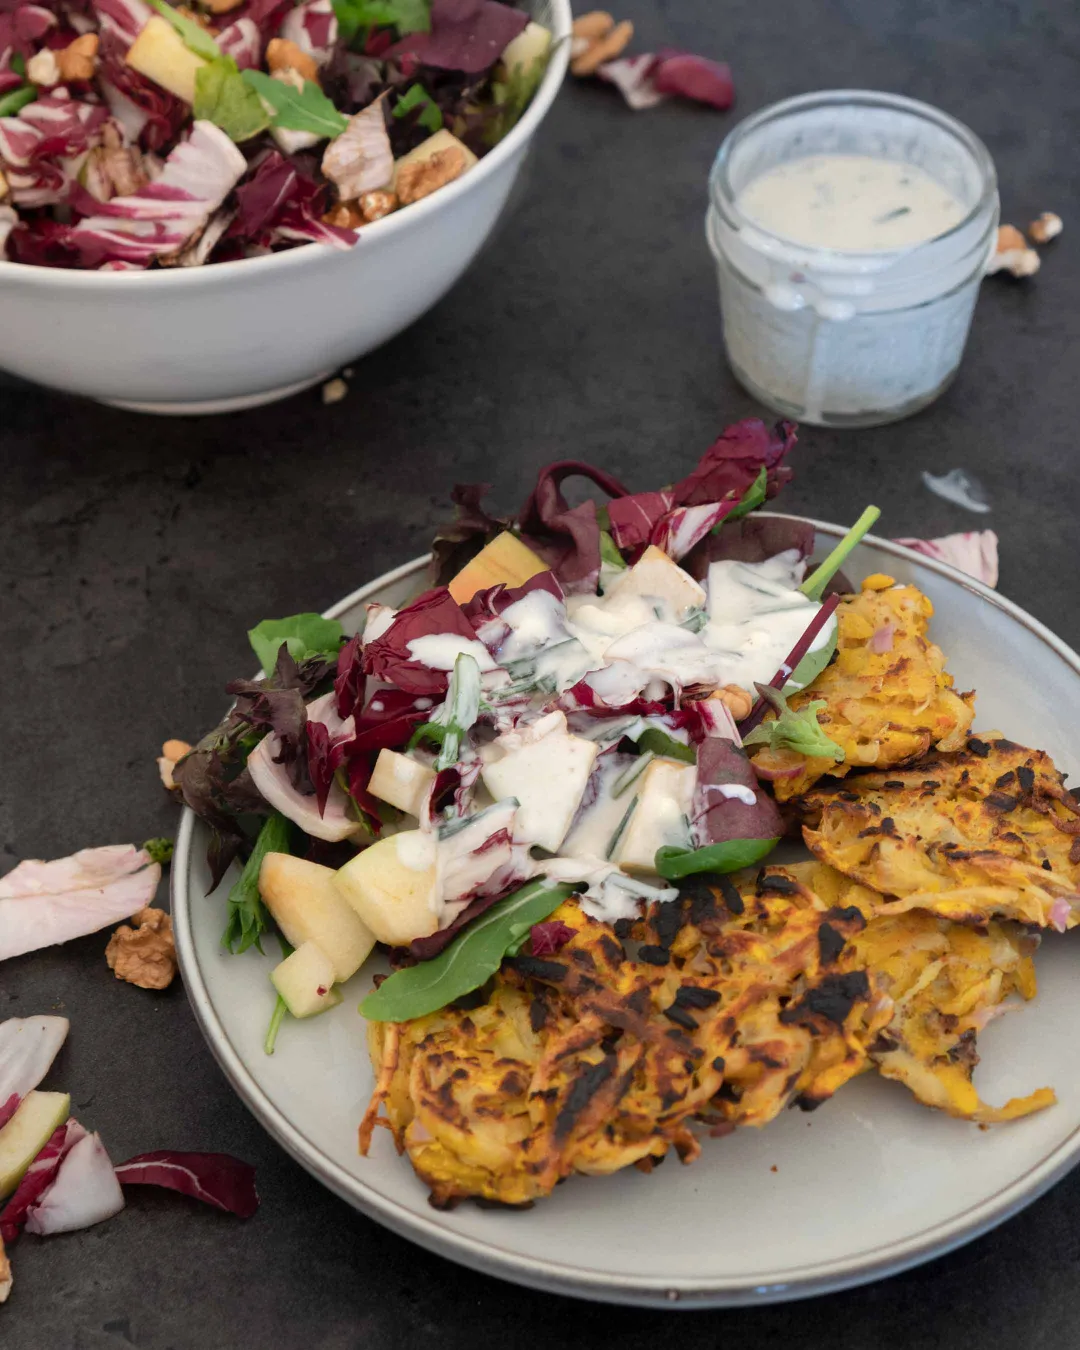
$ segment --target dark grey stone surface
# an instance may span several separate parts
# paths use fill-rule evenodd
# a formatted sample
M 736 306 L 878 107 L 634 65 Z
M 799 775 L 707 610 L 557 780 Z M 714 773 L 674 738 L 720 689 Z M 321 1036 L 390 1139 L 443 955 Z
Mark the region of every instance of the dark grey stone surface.
M 734 116 L 674 105 L 634 116 L 607 87 L 567 88 L 540 138 L 526 202 L 454 293 L 412 330 L 358 365 L 346 401 L 325 409 L 314 392 L 257 412 L 206 420 L 156 421 L 25 388 L 0 388 L 0 607 L 3 677 L 0 832 L 4 863 L 172 831 L 175 815 L 157 785 L 153 755 L 165 736 L 193 737 L 220 715 L 225 680 L 252 667 L 243 631 L 263 616 L 324 607 L 363 580 L 422 551 L 454 479 L 492 479 L 506 505 L 517 506 L 541 463 L 567 454 L 595 459 L 643 488 L 683 473 L 722 425 L 754 409 L 723 366 L 714 282 L 702 232 L 706 168 Z M 97 936 L 0 967 L 0 1016 L 62 1009 L 74 1030 L 51 1081 L 71 1089 L 79 1117 L 102 1133 L 115 1159 L 156 1147 L 230 1150 L 257 1165 L 263 1208 L 246 1226 L 177 1198 L 137 1195 L 120 1218 L 84 1234 L 17 1244 L 15 1294 L 0 1316 L 4 1350 L 377 1349 L 404 1346 L 704 1347 L 794 1344 L 838 1350 L 1055 1350 L 1080 1343 L 1080 1179 L 1074 1176 L 1000 1230 L 925 1268 L 857 1291 L 791 1306 L 685 1316 L 617 1310 L 524 1291 L 452 1266 L 383 1230 L 325 1192 L 269 1140 L 231 1091 L 201 1040 L 180 986 L 156 996 L 113 981 Z M 1006 220 L 1058 210 L 1067 227 L 1033 284 L 988 283 L 961 376 L 941 402 L 911 422 L 844 434 L 805 429 L 785 507 L 845 522 L 874 499 L 888 534 L 933 534 L 990 523 L 1002 537 L 1002 590 L 1079 645 L 1080 609 L 1075 581 L 1077 340 L 1080 335 L 1080 263 L 1070 230 L 1080 223 L 1075 157 L 1080 120 L 1076 7 L 959 0 L 773 0 L 626 0 L 621 10 L 639 21 L 639 50 L 667 42 L 725 57 L 734 65 L 742 113 L 785 95 L 830 86 L 885 87 L 938 102 L 979 131 L 999 163 Z M 956 465 L 978 473 L 996 505 L 987 523 L 929 496 L 918 471 Z M 738 1241 L 739 1215 L 720 1212 L 708 1241 Z

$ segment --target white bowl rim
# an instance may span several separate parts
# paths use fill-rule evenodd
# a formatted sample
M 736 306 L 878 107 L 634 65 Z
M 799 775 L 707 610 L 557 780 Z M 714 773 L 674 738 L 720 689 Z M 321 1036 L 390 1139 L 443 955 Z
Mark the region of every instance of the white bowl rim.
M 171 906 L 184 987 L 206 1042 L 235 1091 L 271 1136 L 329 1190 L 397 1233 L 445 1258 L 533 1288 L 627 1306 L 631 1305 L 688 1309 L 760 1305 L 803 1298 L 857 1286 L 920 1265 L 982 1235 L 1042 1195 L 1080 1161 L 1080 1129 L 1076 1129 L 1019 1178 L 947 1219 L 908 1237 L 864 1252 L 857 1261 L 846 1257 L 769 1274 L 767 1283 L 753 1283 L 754 1275 L 714 1278 L 705 1283 L 639 1273 L 621 1276 L 589 1271 L 503 1249 L 494 1243 L 449 1230 L 441 1213 L 411 1214 L 333 1161 L 288 1119 L 252 1077 L 216 1013 L 195 958 L 187 882 L 196 816 L 184 807 L 171 870 Z M 1038 637 L 1080 677 L 1080 655 L 1025 610 L 960 570 L 889 540 L 868 534 L 862 542 L 880 552 L 913 561 L 995 606 Z M 393 569 L 347 595 L 327 610 L 325 617 L 338 617 L 386 586 L 422 572 L 432 558 L 429 553 Z M 803 520 L 821 534 L 842 538 L 846 528 L 804 517 L 762 511 L 761 515 Z
M 347 251 L 316 243 L 302 244 L 277 253 L 189 268 L 163 268 L 151 271 L 109 271 L 61 268 L 10 261 L 0 268 L 0 288 L 6 282 L 30 282 L 61 290 L 68 289 L 135 286 L 150 290 L 207 285 L 241 275 L 254 275 L 254 268 L 280 270 L 314 265 L 331 257 L 348 258 L 370 236 L 380 239 L 418 227 L 428 216 L 471 190 L 473 186 L 490 175 L 521 146 L 527 144 L 552 105 L 562 83 L 569 62 L 572 15 L 569 0 L 548 0 L 553 12 L 553 48 L 546 72 L 527 110 L 515 126 L 468 173 L 406 209 L 364 226 L 356 245 Z

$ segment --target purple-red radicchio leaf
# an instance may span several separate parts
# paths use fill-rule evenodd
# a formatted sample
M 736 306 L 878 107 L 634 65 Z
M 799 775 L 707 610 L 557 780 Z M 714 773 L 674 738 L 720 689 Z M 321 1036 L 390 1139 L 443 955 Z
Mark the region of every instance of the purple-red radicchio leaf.
M 255 1169 L 231 1155 L 216 1153 L 192 1153 L 158 1150 L 133 1157 L 115 1168 L 116 1175 L 123 1186 L 138 1184 L 153 1185 L 179 1192 L 243 1219 L 250 1218 L 257 1210 L 259 1202 L 255 1184 Z
M 541 470 L 534 490 L 522 508 L 520 522 L 524 542 L 546 561 L 567 593 L 595 592 L 600 570 L 600 529 L 595 501 L 589 500 L 574 508 L 570 507 L 562 491 L 563 482 L 572 477 L 586 477 L 607 496 L 618 498 L 626 495 L 626 488 L 610 474 L 581 461 L 566 460 L 554 463 Z
M 696 845 L 700 847 L 737 839 L 763 839 L 783 836 L 784 828 L 776 803 L 760 786 L 750 761 L 743 749 L 729 740 L 719 737 L 707 737 L 699 745 L 697 755 L 697 784 L 694 797 L 692 825 Z M 740 800 L 739 796 L 725 794 L 721 788 L 740 788 L 753 795 L 753 802 Z
M 559 920 L 549 920 L 532 926 L 529 939 L 528 954 L 537 957 L 547 956 L 557 952 L 577 934 L 573 928 Z
M 445 588 L 440 587 L 425 593 L 398 613 L 385 633 L 366 644 L 363 653 L 364 671 L 373 677 L 411 695 L 442 699 L 447 687 L 449 672 L 431 669 L 415 659 L 409 649 L 409 643 L 423 636 L 446 633 L 473 642 L 476 634 L 461 608 Z
M 528 13 L 491 0 L 432 0 L 430 32 L 416 32 L 408 35 L 384 53 L 385 59 L 399 61 L 409 55 L 422 64 L 439 68 L 476 74 L 486 70 L 495 63 L 508 44 L 523 31 L 528 22 Z

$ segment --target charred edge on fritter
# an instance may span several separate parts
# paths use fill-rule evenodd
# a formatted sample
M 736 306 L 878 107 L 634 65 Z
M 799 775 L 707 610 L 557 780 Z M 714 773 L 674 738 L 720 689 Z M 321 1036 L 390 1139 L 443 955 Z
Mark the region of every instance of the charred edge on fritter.
M 686 1008 L 705 1009 L 713 1006 L 720 1001 L 720 993 L 714 989 L 690 985 L 683 985 L 677 991 L 675 997 L 676 1005 Z
M 1016 772 L 1017 780 L 1022 792 L 1025 797 L 1030 797 L 1033 791 L 1035 783 L 1035 774 L 1033 769 L 1026 765 L 1016 767 Z
M 816 986 L 806 991 L 799 1000 L 785 1008 L 779 1015 L 780 1023 L 799 1025 L 819 1034 L 831 1027 L 842 1027 L 856 1003 L 868 999 L 870 992 L 869 980 L 864 969 L 841 974 L 829 974 Z
M 554 1137 L 557 1143 L 563 1144 L 574 1129 L 579 1117 L 586 1109 L 594 1097 L 613 1075 L 616 1065 L 615 1057 L 609 1054 L 596 1064 L 587 1065 L 573 1082 L 563 1105 L 557 1114 L 554 1126 Z
M 568 967 L 560 963 L 526 955 L 519 955 L 511 959 L 512 966 L 525 975 L 544 980 L 558 982 L 563 981 L 568 973 Z
M 755 887 L 756 893 L 759 897 L 770 894 L 785 896 L 791 896 L 798 895 L 802 889 L 801 884 L 792 878 L 765 868 L 760 871 L 757 878 Z
M 676 1002 L 663 1010 L 663 1014 L 674 1023 L 688 1031 L 696 1031 L 700 1028 L 697 1020 Z
M 986 808 L 996 812 L 1008 813 L 1016 809 L 1019 799 L 1015 796 L 994 790 L 983 800 Z
M 882 836 L 892 838 L 899 838 L 894 819 L 890 817 L 885 817 L 878 824 L 866 828 L 857 834 L 857 838 L 864 838 Z M 866 804 L 872 808 L 873 803 Z
M 828 923 L 823 922 L 818 927 L 818 940 L 820 960 L 822 965 L 830 965 L 835 963 L 847 944 L 847 937 Z
M 991 744 L 974 737 L 968 738 L 967 748 L 974 754 L 981 758 L 986 758 L 990 755 L 991 748 Z
M 625 948 L 616 939 L 605 933 L 599 937 L 599 944 L 604 955 L 613 966 L 619 966 L 626 958 Z
M 644 944 L 639 947 L 638 952 L 639 959 L 651 965 L 658 966 L 667 965 L 671 959 L 671 952 L 664 947 L 651 944 Z

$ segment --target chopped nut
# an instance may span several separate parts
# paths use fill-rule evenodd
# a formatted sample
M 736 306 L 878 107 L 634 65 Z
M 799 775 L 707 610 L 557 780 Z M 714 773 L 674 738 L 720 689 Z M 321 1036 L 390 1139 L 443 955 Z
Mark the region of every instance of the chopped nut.
M 0 1305 L 6 1301 L 11 1291 L 13 1280 L 10 1262 L 6 1253 L 2 1237 L 0 1237 Z
M 364 222 L 371 223 L 386 216 L 396 210 L 398 205 L 398 198 L 394 192 L 387 190 L 375 190 L 362 194 L 359 198 L 357 204 Z
M 606 36 L 616 26 L 612 14 L 602 11 L 591 11 L 574 19 L 571 30 L 573 38 L 582 38 L 591 42 Z
M 728 684 L 719 689 L 711 696 L 724 704 L 735 722 L 740 722 L 748 716 L 753 706 L 752 696 L 738 685 Z
M 227 13 L 236 8 L 245 1 L 243 0 L 203 0 L 203 4 L 212 14 L 217 15 Z
M 324 406 L 339 402 L 345 398 L 348 392 L 348 385 L 344 379 L 337 377 L 325 383 L 322 387 L 322 399 Z
M 633 38 L 634 28 L 630 21 L 622 21 L 604 36 L 591 43 L 585 51 L 578 54 L 571 60 L 571 71 L 576 76 L 585 76 L 593 74 L 599 66 L 619 55 Z
M 1039 244 L 1045 244 L 1062 233 L 1063 223 L 1059 216 L 1051 212 L 1044 212 L 1028 226 L 1028 232 L 1032 240 Z
M 995 252 L 988 261 L 985 271 L 989 275 L 1002 271 L 1007 271 L 1016 277 L 1030 276 L 1039 270 L 1041 260 L 1035 251 L 1027 246 L 1027 242 L 1021 231 L 1012 225 L 1004 225 L 999 228 Z
M 193 10 L 188 7 L 182 5 L 177 7 L 177 12 L 190 21 L 196 24 L 205 31 L 213 35 L 215 30 L 208 16 L 200 11 Z
M 126 924 L 120 926 L 111 937 L 105 953 L 108 964 L 118 978 L 143 988 L 160 990 L 166 988 L 175 976 L 177 968 L 171 918 L 165 911 L 149 906 L 138 911 L 130 921 L 134 928 Z
M 96 71 L 99 41 L 98 34 L 86 33 L 76 38 L 65 48 L 56 53 L 57 63 L 60 77 L 65 83 L 77 81 L 88 81 L 93 79 Z
M 178 739 L 170 739 L 163 744 L 161 756 L 157 760 L 162 783 L 167 790 L 173 790 L 176 786 L 173 777 L 173 770 L 177 762 L 194 749 L 189 743 Z
M 269 71 L 274 75 L 283 70 L 294 70 L 303 80 L 318 83 L 319 68 L 313 57 L 307 53 L 295 43 L 287 39 L 275 38 L 269 42 L 266 52 L 266 58 Z
M 7 198 L 9 191 L 9 185 L 8 181 L 1 171 L 0 173 L 0 202 L 3 202 Z
M 39 87 L 50 88 L 60 82 L 60 74 L 56 51 L 49 49 L 43 49 L 32 56 L 26 63 L 26 78 L 32 84 Z
M 398 172 L 396 187 L 399 202 L 404 205 L 420 200 L 461 175 L 467 166 L 465 156 L 459 148 L 452 146 L 427 157 L 401 165 Z
M 340 228 L 357 229 L 363 221 L 363 215 L 355 202 L 341 202 L 328 210 L 322 217 L 323 222 Z

